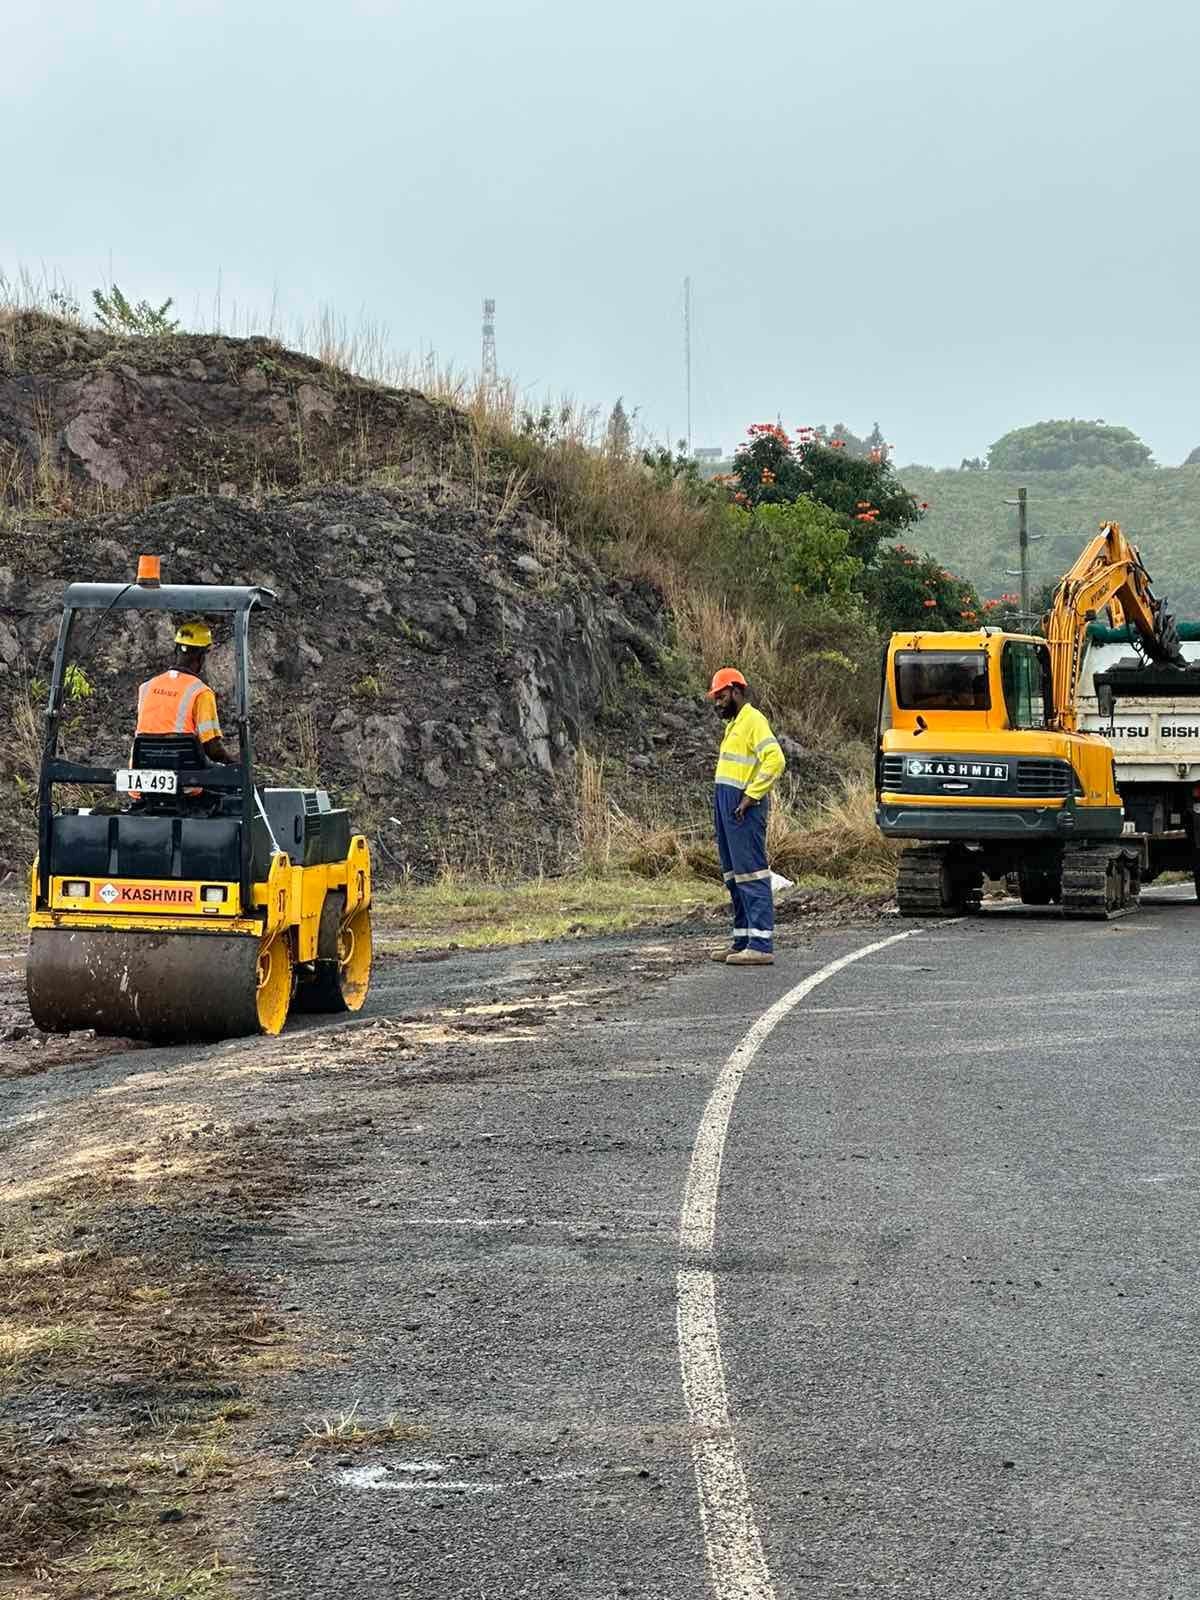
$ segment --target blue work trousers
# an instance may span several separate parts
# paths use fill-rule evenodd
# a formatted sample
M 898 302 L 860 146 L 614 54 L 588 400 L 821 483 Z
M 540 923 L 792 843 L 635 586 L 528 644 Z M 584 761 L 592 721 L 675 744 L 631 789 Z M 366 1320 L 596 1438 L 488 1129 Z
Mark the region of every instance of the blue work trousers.
M 734 812 L 743 792 L 731 786 L 717 783 L 714 795 L 714 818 L 717 846 L 723 877 L 731 896 L 733 917 L 733 949 L 772 952 L 774 920 L 773 898 L 766 852 L 766 832 L 769 802 L 765 799 L 752 806 L 741 821 L 735 819 Z

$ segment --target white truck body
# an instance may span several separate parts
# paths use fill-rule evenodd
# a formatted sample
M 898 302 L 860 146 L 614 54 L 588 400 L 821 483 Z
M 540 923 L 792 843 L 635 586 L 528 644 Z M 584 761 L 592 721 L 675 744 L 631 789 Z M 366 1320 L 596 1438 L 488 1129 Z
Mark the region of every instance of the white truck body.
M 1099 713 L 1094 679 L 1097 674 L 1134 655 L 1133 647 L 1129 644 L 1088 642 L 1080 682 L 1078 702 L 1081 728 L 1104 736 L 1113 745 L 1118 783 L 1147 783 L 1174 784 L 1200 781 L 1200 700 L 1195 695 L 1178 699 L 1156 697 L 1119 699 L 1111 721 Z M 1200 641 L 1186 641 L 1181 645 L 1186 660 L 1200 665 Z
M 1079 726 L 1106 738 L 1113 746 L 1116 780 L 1125 808 L 1127 831 L 1143 835 L 1148 844 L 1148 878 L 1162 870 L 1196 868 L 1196 785 L 1200 785 L 1200 696 L 1194 694 L 1172 698 L 1159 694 L 1118 698 L 1111 718 L 1099 712 L 1095 676 L 1137 656 L 1131 643 L 1088 641 L 1080 678 L 1078 700 Z M 1181 647 L 1186 661 L 1200 666 L 1200 641 L 1184 640 Z

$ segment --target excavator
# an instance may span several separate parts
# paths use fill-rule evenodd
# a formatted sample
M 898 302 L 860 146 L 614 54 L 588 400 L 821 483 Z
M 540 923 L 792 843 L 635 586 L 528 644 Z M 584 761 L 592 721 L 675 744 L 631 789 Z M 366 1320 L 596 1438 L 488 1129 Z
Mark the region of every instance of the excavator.
M 1079 727 L 1078 690 L 1089 626 L 1105 615 L 1111 627 L 1126 629 L 1143 657 L 1181 682 L 1189 675 L 1175 620 L 1166 601 L 1155 596 L 1139 554 L 1116 522 L 1105 522 L 1057 587 L 1042 638 L 985 627 L 969 632 L 896 632 L 889 643 L 883 671 L 876 763 L 876 818 L 883 835 L 906 841 L 897 866 L 897 900 L 901 915 L 948 916 L 979 907 L 984 878 L 1014 880 L 1024 904 L 1059 905 L 1067 917 L 1113 918 L 1137 906 L 1146 847 L 1124 815 L 1111 744 L 1099 733 Z
M 351 832 L 349 814 L 319 789 L 256 787 L 250 712 L 249 630 L 251 618 L 276 598 L 265 586 L 162 584 L 159 557 L 143 556 L 130 584 L 74 582 L 66 589 L 49 687 L 38 792 L 38 850 L 31 875 L 26 989 L 33 1022 L 47 1032 L 93 1029 L 100 1034 L 175 1042 L 280 1032 L 292 1008 L 320 1012 L 358 1011 L 366 998 L 372 961 L 370 856 L 366 838 Z M 75 655 L 119 612 L 136 612 L 147 627 L 157 613 L 206 618 L 229 629 L 233 645 L 238 759 L 233 765 L 210 762 L 196 734 L 136 734 L 125 767 L 71 759 L 60 749 L 77 664 Z M 88 805 L 67 803 L 82 792 Z

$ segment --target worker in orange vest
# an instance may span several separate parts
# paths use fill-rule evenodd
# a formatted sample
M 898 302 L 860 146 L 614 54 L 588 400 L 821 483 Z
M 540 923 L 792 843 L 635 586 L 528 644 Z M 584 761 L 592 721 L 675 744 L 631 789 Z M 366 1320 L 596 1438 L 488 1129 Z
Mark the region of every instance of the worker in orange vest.
M 187 622 L 180 625 L 174 636 L 175 649 L 172 667 L 140 685 L 136 734 L 195 734 L 200 741 L 205 756 L 211 761 L 235 765 L 238 759 L 223 742 L 214 693 L 201 676 L 212 640 L 211 629 L 204 622 Z

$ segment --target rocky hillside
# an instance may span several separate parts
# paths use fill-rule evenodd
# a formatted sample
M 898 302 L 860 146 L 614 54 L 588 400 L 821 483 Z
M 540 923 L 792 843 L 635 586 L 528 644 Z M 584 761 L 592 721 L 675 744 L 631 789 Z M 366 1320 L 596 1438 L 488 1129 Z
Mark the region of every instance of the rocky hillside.
M 80 488 L 92 488 L 96 504 L 112 504 L 115 493 L 140 502 L 174 493 L 203 492 L 242 494 L 340 475 L 350 477 L 384 463 L 394 466 L 448 465 L 467 427 L 463 415 L 412 390 L 391 390 L 363 382 L 268 340 L 189 335 L 150 339 L 117 338 L 30 312 L 0 322 L 0 492 L 39 489 L 53 504 L 54 488 L 78 505 Z
M 704 816 L 716 729 L 657 590 L 607 575 L 544 521 L 472 473 L 468 418 L 418 394 L 377 389 L 259 340 L 115 340 L 28 316 L 0 326 L 0 438 L 8 452 L 7 503 L 0 525 L 0 866 L 18 867 L 30 853 L 38 712 L 49 670 L 62 587 L 70 579 L 129 580 L 141 551 L 161 555 L 166 581 L 259 582 L 277 591 L 278 604 L 258 620 L 254 649 L 256 746 L 266 780 L 320 782 L 348 801 L 388 870 L 426 876 L 446 862 L 508 870 L 561 868 L 578 845 L 576 756 L 583 743 L 607 755 L 606 772 L 622 802 L 646 814 Z M 74 754 L 121 761 L 133 723 L 137 684 L 170 658 L 167 619 L 123 613 L 82 634 L 67 744 Z M 231 689 L 231 650 L 218 636 L 210 672 L 219 695 Z M 83 490 L 113 507 L 105 514 L 56 516 L 56 491 L 77 511 Z M 796 758 L 793 770 L 815 782 L 829 774 Z

